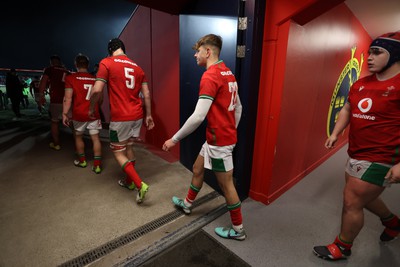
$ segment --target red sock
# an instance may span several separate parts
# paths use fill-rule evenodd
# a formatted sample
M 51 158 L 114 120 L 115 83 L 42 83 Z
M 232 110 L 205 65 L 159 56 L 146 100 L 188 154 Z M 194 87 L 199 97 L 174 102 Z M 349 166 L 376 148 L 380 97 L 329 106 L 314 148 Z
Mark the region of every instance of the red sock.
M 381 219 L 383 225 L 387 227 L 392 229 L 398 227 L 399 223 L 399 219 L 396 215 L 392 214 L 388 217 L 383 219 Z
M 231 220 L 233 225 L 236 226 L 241 225 L 242 223 L 241 203 L 240 201 L 237 203 L 232 205 L 228 205 L 227 207 L 230 213 Z
M 123 170 L 127 175 L 127 181 L 129 184 L 133 182 L 138 189 L 142 188 L 141 187 L 142 180 L 141 179 L 137 173 L 132 163 L 133 162 L 128 161 L 122 166 Z
M 102 157 L 100 156 L 94 156 L 94 166 L 101 166 L 101 161 Z
M 192 184 L 191 184 L 188 191 L 186 198 L 186 201 L 191 204 L 192 204 L 200 190 L 201 189 L 196 187 Z
M 80 154 L 78 154 L 79 160 L 81 163 L 87 160 L 86 159 L 86 158 L 84 153 Z
M 136 161 L 137 160 L 130 160 L 130 163 L 131 161 L 133 165 L 135 168 Z
M 400 223 L 399 219 L 396 215 L 392 214 L 386 218 L 381 219 L 382 224 L 386 227 L 383 231 L 387 233 L 386 234 L 392 237 L 394 237 L 398 236 L 400 229 Z
M 352 242 L 348 242 L 341 239 L 339 234 L 335 239 L 334 243 L 347 250 L 350 250 L 353 244 Z

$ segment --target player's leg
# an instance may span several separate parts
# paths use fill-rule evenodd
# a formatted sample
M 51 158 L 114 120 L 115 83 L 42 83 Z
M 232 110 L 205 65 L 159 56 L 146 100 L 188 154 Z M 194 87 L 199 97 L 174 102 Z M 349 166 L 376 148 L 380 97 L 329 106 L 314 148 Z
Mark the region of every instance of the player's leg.
M 136 159 L 133 147 L 134 145 L 134 138 L 130 138 L 127 144 L 127 158 L 133 163 L 134 167 L 136 163 Z
M 115 158 L 118 163 L 126 175 L 126 183 L 130 184 L 134 183 L 136 188 L 138 189 L 137 202 L 139 203 L 143 202 L 145 196 L 149 188 L 149 186 L 145 183 L 142 180 L 136 171 L 134 166 L 132 162 L 128 158 L 126 148 L 127 150 L 127 145 L 131 137 L 133 136 L 132 131 L 132 122 L 110 122 L 110 146 L 113 152 Z
M 192 205 L 202 187 L 204 179 L 204 156 L 202 156 L 202 152 L 201 151 L 193 165 L 193 173 L 191 183 L 188 190 L 186 197 L 184 199 L 174 196 L 172 197 L 172 201 L 175 205 L 183 210 L 186 214 L 190 214 L 191 213 Z
M 78 167 L 83 167 L 83 168 L 87 166 L 86 158 L 85 153 L 85 146 L 84 142 L 83 137 L 84 132 L 80 131 L 75 131 L 75 133 L 74 137 L 76 154 L 78 158 L 78 159 L 74 161 L 74 165 Z
M 224 195 L 231 220 L 232 226 L 230 227 L 218 227 L 214 230 L 218 235 L 224 238 L 228 238 L 238 240 L 245 240 L 246 236 L 243 225 L 243 221 L 241 209 L 241 202 L 236 190 L 235 186 L 233 182 L 233 170 L 230 170 L 226 172 L 215 172 L 219 185 Z
M 57 150 L 61 149 L 60 145 L 59 132 L 59 125 L 62 118 L 62 104 L 50 104 L 51 124 L 51 133 L 52 141 L 49 146 L 53 149 Z
M 102 148 L 99 133 L 102 128 L 101 120 L 96 120 L 87 123 L 87 128 L 89 132 L 93 146 L 94 162 L 93 161 L 92 171 L 93 171 L 97 174 L 101 173 L 103 169 L 102 164 Z
M 54 149 L 56 150 L 60 150 L 61 149 L 60 145 L 59 134 L 59 120 L 51 120 L 51 133 L 52 141 L 49 146 Z
M 127 144 L 127 155 L 129 162 L 130 160 L 135 167 L 136 161 L 136 157 L 134 151 L 134 143 L 137 138 L 139 138 L 140 134 L 141 126 L 142 128 L 143 119 L 139 119 L 141 120 L 132 121 L 131 124 L 131 128 L 129 134 L 129 140 Z
M 395 239 L 399 235 L 400 231 L 400 221 L 397 215 L 393 214 L 386 205 L 380 197 L 366 205 L 366 209 L 372 213 L 379 217 L 382 223 L 385 228 L 380 236 L 380 240 L 384 242 L 391 241 Z
M 384 177 L 390 167 L 368 162 L 349 159 L 346 166 L 346 182 L 343 195 L 342 219 L 340 235 L 337 236 L 332 244 L 325 246 L 316 246 L 313 250 L 316 255 L 324 259 L 335 260 L 344 259 L 351 255 L 351 249 L 353 242 L 356 238 L 364 225 L 364 208 L 368 207 L 378 213 L 382 212 L 382 214 L 387 213 L 381 205 L 383 203 L 379 201 L 379 196 L 385 189 L 384 185 L 385 181 Z M 376 210 L 380 208 L 384 210 L 379 211 Z
M 364 224 L 364 208 L 370 203 L 376 200 L 384 190 L 384 187 L 369 183 L 352 176 L 346 174 L 346 185 L 344 191 L 344 195 L 342 215 L 342 220 L 341 231 L 340 235 L 342 239 L 348 242 L 353 242 L 358 235 L 362 228 Z
M 102 154 L 101 143 L 99 135 L 98 130 L 89 130 L 89 131 L 93 146 L 94 160 L 92 170 L 96 173 L 98 174 L 101 173 L 102 169 Z

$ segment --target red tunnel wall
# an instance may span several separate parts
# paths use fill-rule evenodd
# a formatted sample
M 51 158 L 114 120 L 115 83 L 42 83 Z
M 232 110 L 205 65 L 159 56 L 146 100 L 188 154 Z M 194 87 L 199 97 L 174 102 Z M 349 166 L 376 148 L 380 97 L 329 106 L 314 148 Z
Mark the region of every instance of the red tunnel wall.
M 121 34 L 120 37 L 125 43 L 127 55 L 143 68 L 149 81 L 152 98 L 152 115 L 155 122 L 155 128 L 148 132 L 143 126 L 142 130 L 141 137 L 147 144 L 155 146 L 154 152 L 169 160 L 179 159 L 179 144 L 170 152 L 163 152 L 159 151 L 166 139 L 171 137 L 179 128 L 179 18 L 180 17 L 140 6 L 130 20 Z
M 328 151 L 323 147 L 326 136 L 326 123 L 329 106 L 336 83 L 344 67 L 351 58 L 351 47 L 357 47 L 354 57 L 360 61 L 362 51 L 365 55 L 371 39 L 342 0 L 334 0 L 327 2 L 323 0 L 306 0 L 294 2 L 289 0 L 267 0 L 263 44 L 262 68 L 260 78 L 259 99 L 252 174 L 249 196 L 255 200 L 268 204 L 277 198 L 335 152 L 347 142 L 346 135 L 341 141 L 336 150 Z M 160 148 L 165 139 L 173 135 L 179 128 L 179 17 L 140 7 L 119 37 L 126 43 L 127 53 L 146 71 L 150 84 L 153 100 L 153 115 L 156 121 L 156 129 L 148 132 L 144 130 L 142 136 L 146 142 Z M 327 41 L 340 39 L 340 46 L 331 46 Z M 179 158 L 179 147 L 170 152 L 174 157 Z M 365 70 L 360 76 L 366 75 Z
M 258 113 L 252 177 L 249 197 L 267 204 L 272 202 L 324 161 L 348 141 L 346 135 L 339 141 L 336 149 L 328 152 L 324 147 L 324 143 L 327 137 L 327 120 L 330 103 L 337 82 L 344 68 L 351 58 L 351 47 L 357 47 L 354 57 L 361 63 L 361 52 L 366 60 L 370 38 L 358 21 L 344 3 L 335 6 L 318 14 L 314 14 L 314 18 L 300 26 L 296 21 L 304 21 L 301 16 L 301 10 L 314 10 L 309 7 L 318 2 L 309 0 L 297 5 L 297 10 L 292 3 L 285 17 L 285 1 L 267 1 L 267 8 L 265 29 L 262 67 L 260 81 L 259 108 Z M 275 15 L 276 21 L 271 21 L 267 14 L 278 10 L 283 14 Z M 291 18 L 291 13 L 296 20 L 282 18 Z M 360 76 L 366 75 L 364 70 Z

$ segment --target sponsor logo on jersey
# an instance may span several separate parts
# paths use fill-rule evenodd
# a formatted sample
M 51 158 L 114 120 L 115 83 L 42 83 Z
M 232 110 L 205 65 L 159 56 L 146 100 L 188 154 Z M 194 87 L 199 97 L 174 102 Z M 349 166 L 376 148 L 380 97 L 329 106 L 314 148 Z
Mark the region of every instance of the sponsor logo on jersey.
M 119 58 L 115 59 L 114 58 L 114 62 L 121 63 L 125 63 L 135 66 L 136 66 L 138 65 L 128 60 L 118 59 Z
M 220 72 L 222 76 L 232 75 L 234 74 L 230 71 L 224 71 Z
M 76 79 L 81 80 L 90 80 L 94 81 L 95 79 L 96 78 L 87 77 L 83 77 L 77 76 Z
M 372 105 L 372 99 L 370 98 L 365 98 L 361 100 L 360 100 L 358 104 L 358 107 L 361 112 L 365 113 L 369 111 L 371 109 Z
M 354 57 L 356 49 L 354 46 L 351 50 L 351 57 L 343 69 L 336 84 L 331 98 L 329 110 L 327 118 L 327 127 L 326 129 L 328 138 L 332 132 L 336 122 L 339 112 L 346 102 L 349 90 L 352 84 L 359 78 L 361 71 L 364 59 L 364 55 L 362 53 L 360 57 L 360 62 Z M 359 88 L 360 92 L 363 88 Z
M 359 101 L 357 106 L 359 110 L 363 113 L 366 113 L 371 109 L 373 102 L 371 98 L 364 98 Z M 376 118 L 375 116 L 364 114 L 360 114 L 354 113 L 351 115 L 355 118 L 363 119 L 368 120 L 374 121 Z
M 355 112 L 352 116 L 356 118 L 358 118 L 368 120 L 374 121 L 376 119 L 375 116 L 368 115 L 362 114 L 355 114 Z

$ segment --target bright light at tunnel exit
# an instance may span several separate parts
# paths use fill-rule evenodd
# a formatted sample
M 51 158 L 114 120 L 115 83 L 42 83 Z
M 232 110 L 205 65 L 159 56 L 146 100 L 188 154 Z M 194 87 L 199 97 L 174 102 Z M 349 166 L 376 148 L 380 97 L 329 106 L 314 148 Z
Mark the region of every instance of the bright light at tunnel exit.
M 224 33 L 224 35 L 228 35 L 235 34 L 236 36 L 237 28 L 237 21 L 235 20 L 230 19 L 226 19 L 220 18 L 222 19 L 218 19 L 214 20 L 215 25 L 215 29 L 219 32 Z

